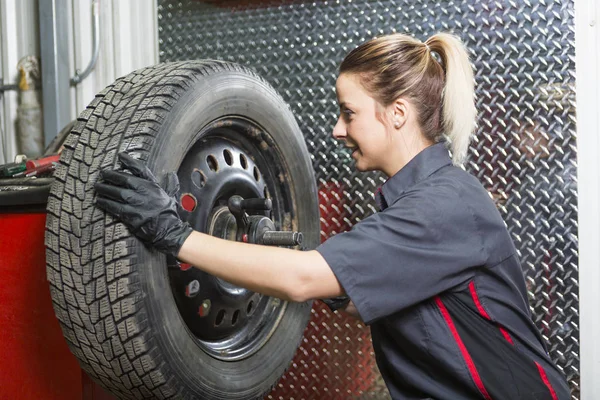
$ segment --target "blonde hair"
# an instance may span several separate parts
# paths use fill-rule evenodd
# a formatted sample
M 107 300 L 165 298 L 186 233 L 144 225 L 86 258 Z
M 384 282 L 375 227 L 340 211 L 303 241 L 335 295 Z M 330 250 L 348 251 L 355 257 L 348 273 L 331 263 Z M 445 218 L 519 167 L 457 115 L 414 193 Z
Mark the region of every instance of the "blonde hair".
M 340 73 L 355 73 L 359 75 L 361 83 L 381 105 L 388 106 L 401 97 L 406 97 L 416 106 L 419 114 L 418 121 L 426 138 L 434 142 L 439 142 L 445 136 L 450 143 L 454 165 L 460 165 L 464 162 L 475 126 L 476 111 L 474 99 L 474 85 L 473 72 L 466 49 L 460 40 L 456 36 L 446 33 L 439 33 L 432 36 L 424 43 L 410 36 L 402 34 L 392 34 L 376 38 L 362 44 L 350 52 L 340 65 Z M 440 57 L 438 61 L 433 53 Z

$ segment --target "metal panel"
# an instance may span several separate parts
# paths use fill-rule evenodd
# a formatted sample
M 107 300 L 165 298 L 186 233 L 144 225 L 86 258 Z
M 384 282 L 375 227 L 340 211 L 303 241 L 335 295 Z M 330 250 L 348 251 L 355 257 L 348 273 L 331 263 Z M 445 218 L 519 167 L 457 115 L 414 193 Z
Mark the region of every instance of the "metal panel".
M 71 114 L 73 120 L 94 99 L 95 95 L 117 79 L 137 69 L 158 63 L 158 31 L 157 26 L 158 20 L 156 12 L 157 5 L 155 1 L 141 0 L 130 0 L 126 1 L 112 0 L 98 1 L 100 22 L 100 50 L 97 63 L 90 75 L 75 87 L 71 86 L 72 100 Z M 75 75 L 75 70 L 84 68 L 92 57 L 93 32 L 92 27 L 92 0 L 78 0 L 72 2 L 70 13 L 72 30 L 71 67 L 71 76 Z
M 67 0 L 39 0 L 40 38 L 41 44 L 42 82 L 44 113 L 44 122 L 45 148 L 64 126 L 71 121 L 70 112 L 70 76 L 68 42 L 68 30 Z
M 384 180 L 382 174 L 354 172 L 349 157 L 339 150 L 330 133 L 338 114 L 334 88 L 337 67 L 345 54 L 359 43 L 377 35 L 396 31 L 407 32 L 423 39 L 437 31 L 453 31 L 463 39 L 471 51 L 476 74 L 479 126 L 470 150 L 467 169 L 479 178 L 496 200 L 515 242 L 526 277 L 534 320 L 548 342 L 550 354 L 568 378 L 575 398 L 579 398 L 579 335 L 577 197 L 576 171 L 577 167 L 574 88 L 574 13 L 572 0 L 504 2 L 480 1 L 461 2 L 443 1 L 332 1 L 202 2 L 190 0 L 158 0 L 160 61 L 209 58 L 233 61 L 253 67 L 276 87 L 292 108 L 304 133 L 320 187 L 323 239 L 346 229 L 375 211 L 373 193 Z M 386 394 L 373 361 L 367 328 L 340 315 L 332 315 L 318 304 L 294 363 L 269 398 L 385 398 Z
M 158 29 L 157 6 L 156 1 L 138 0 L 129 0 L 125 2 L 113 0 L 112 5 L 112 14 L 114 55 L 114 61 L 115 77 L 123 76 L 137 69 L 158 63 Z M 123 38 L 130 38 L 124 41 Z

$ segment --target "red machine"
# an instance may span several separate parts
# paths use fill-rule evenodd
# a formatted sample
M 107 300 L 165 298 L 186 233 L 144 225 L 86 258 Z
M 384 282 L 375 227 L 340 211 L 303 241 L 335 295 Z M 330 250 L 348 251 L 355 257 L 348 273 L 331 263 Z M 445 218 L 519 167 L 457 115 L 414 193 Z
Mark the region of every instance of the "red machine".
M 81 370 L 76 359 L 69 350 L 53 311 L 46 274 L 44 236 L 46 215 L 45 210 L 51 177 L 32 180 L 17 179 L 0 180 L 0 277 L 0 302 L 2 309 L 0 316 L 0 352 L 2 359 L 0 366 L 0 399 L 89 400 L 107 400 L 112 399 Z

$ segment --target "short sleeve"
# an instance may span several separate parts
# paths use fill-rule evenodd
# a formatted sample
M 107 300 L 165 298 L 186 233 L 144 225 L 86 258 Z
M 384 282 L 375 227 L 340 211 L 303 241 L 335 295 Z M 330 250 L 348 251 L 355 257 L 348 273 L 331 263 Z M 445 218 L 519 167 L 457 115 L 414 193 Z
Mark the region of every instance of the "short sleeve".
M 458 195 L 451 198 L 434 193 L 416 192 L 407 195 L 382 212 L 377 213 L 356 224 L 351 231 L 336 235 L 321 244 L 316 250 L 324 257 L 347 294 L 353 302 L 364 322 L 369 324 L 380 318 L 393 314 L 459 285 L 469 280 L 473 275 L 475 268 L 485 264 L 486 256 L 482 238 L 477 230 L 475 218 L 466 205 L 458 200 Z

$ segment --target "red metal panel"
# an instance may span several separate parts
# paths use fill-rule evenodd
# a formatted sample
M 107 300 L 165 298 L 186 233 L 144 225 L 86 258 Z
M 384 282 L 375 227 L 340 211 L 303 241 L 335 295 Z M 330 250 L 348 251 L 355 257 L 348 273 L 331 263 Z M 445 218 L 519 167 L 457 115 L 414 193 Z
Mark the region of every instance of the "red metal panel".
M 82 372 L 74 356 L 70 353 L 53 311 L 45 269 L 44 239 L 45 213 L 4 214 L 0 213 L 0 353 L 2 357 L 0 364 L 0 399 L 11 399 L 77 400 L 82 399 Z

